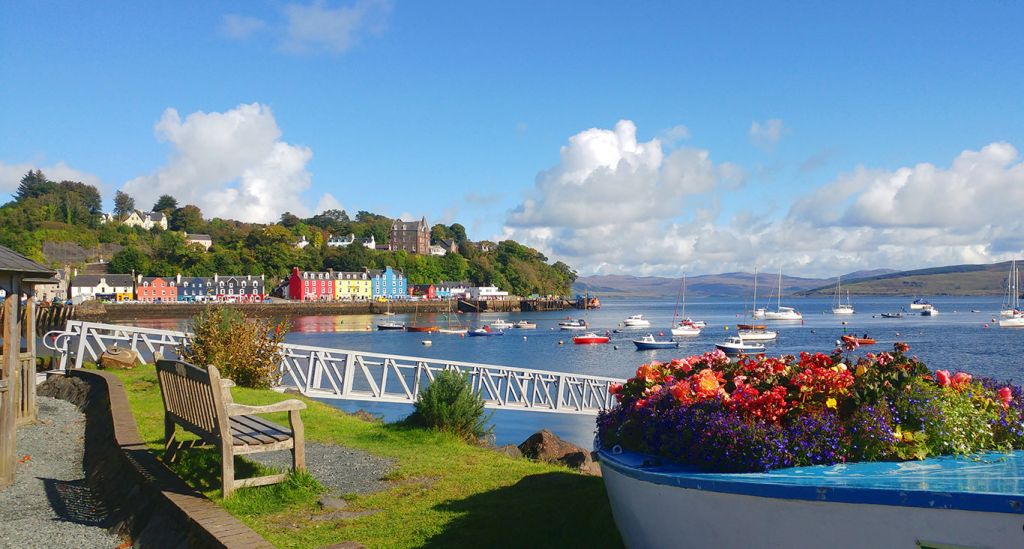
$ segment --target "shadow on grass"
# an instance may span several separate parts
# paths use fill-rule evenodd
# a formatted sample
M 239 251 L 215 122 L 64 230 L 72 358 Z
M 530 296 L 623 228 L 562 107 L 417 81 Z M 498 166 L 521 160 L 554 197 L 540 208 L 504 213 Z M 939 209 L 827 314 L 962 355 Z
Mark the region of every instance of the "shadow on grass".
M 482 493 L 460 500 L 439 504 L 438 510 L 461 515 L 448 524 L 443 532 L 428 540 L 424 546 L 438 548 L 461 547 L 622 547 L 621 539 L 614 522 L 602 479 L 565 472 L 554 472 L 525 477 L 511 486 Z

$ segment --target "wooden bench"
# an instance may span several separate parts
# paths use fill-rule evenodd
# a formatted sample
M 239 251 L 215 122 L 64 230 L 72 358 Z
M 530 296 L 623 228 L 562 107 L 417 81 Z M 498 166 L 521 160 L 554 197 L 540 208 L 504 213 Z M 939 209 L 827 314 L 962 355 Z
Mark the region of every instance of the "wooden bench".
M 274 484 L 284 480 L 288 474 L 277 474 L 238 480 L 234 479 L 234 456 L 267 451 L 291 450 L 294 470 L 305 470 L 304 441 L 304 430 L 299 411 L 307 407 L 300 400 L 288 400 L 265 406 L 251 406 L 234 403 L 229 389 L 235 384 L 230 380 L 221 378 L 218 369 L 211 365 L 204 369 L 182 361 L 172 360 L 159 360 L 156 365 L 158 379 L 165 409 L 165 461 L 173 463 L 176 451 L 185 445 L 175 441 L 175 431 L 178 426 L 220 449 L 222 460 L 222 495 L 227 498 L 237 488 Z M 255 415 L 289 411 L 290 430 Z

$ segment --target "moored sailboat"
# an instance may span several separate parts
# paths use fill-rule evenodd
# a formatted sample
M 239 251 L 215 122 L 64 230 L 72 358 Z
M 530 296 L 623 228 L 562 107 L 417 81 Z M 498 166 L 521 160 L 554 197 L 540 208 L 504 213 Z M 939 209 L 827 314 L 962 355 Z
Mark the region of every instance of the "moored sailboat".
M 849 291 L 847 291 L 847 303 L 842 303 L 841 277 L 837 277 L 837 284 L 834 302 L 832 309 L 832 313 L 838 315 L 843 314 L 841 315 L 855 314 L 855 310 L 852 305 L 849 295 Z
M 766 311 L 765 316 L 765 320 L 802 320 L 803 318 L 800 312 L 791 307 L 781 305 L 782 281 L 782 271 L 780 267 L 778 283 L 777 309 L 774 311 Z

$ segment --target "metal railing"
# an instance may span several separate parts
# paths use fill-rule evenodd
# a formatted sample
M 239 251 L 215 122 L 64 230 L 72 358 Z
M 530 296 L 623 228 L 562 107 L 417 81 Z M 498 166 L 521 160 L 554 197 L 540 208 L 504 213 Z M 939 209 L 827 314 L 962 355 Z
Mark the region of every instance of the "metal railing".
M 614 378 L 437 359 L 290 344 L 283 344 L 282 360 L 279 365 L 279 386 L 296 388 L 307 396 L 325 399 L 341 399 L 412 404 L 439 371 L 456 370 L 466 373 L 473 389 L 484 401 L 487 408 L 578 414 L 594 414 L 613 405 L 615 400 L 608 391 L 610 384 L 624 382 Z M 69 321 L 63 330 L 46 333 L 44 345 L 58 354 L 60 369 L 81 368 L 84 363 L 98 361 L 103 352 L 113 346 L 137 350 L 148 363 L 160 358 L 177 358 L 189 335 L 185 332 L 75 321 Z

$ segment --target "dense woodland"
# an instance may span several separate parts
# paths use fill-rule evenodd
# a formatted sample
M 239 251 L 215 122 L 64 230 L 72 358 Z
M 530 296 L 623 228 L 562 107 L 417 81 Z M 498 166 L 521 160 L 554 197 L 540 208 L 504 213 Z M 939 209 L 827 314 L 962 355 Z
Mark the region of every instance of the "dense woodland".
M 257 224 L 217 218 L 207 220 L 196 205 L 181 205 L 171 196 L 163 195 L 154 205 L 136 204 L 133 198 L 118 190 L 114 200 L 114 216 L 120 219 L 136 210 L 163 212 L 168 218 L 169 230 L 147 230 L 118 223 L 102 223 L 102 196 L 94 186 L 72 181 L 53 182 L 38 170 L 24 175 L 12 201 L 0 207 L 0 243 L 36 260 L 56 267 L 65 261 L 45 254 L 43 249 L 58 244 L 84 250 L 113 249 L 108 271 L 115 273 L 139 273 L 152 276 L 234 274 L 263 274 L 273 281 L 285 277 L 294 265 L 305 270 L 333 270 L 352 271 L 390 266 L 404 272 L 411 284 L 433 283 L 443 280 L 467 280 L 478 285 L 492 284 L 515 295 L 567 295 L 577 274 L 563 262 L 550 263 L 542 253 L 511 240 L 501 241 L 487 252 L 481 251 L 479 244 L 470 241 L 462 224 L 434 225 L 431 231 L 432 244 L 444 239 L 456 240 L 460 253 L 441 256 L 423 256 L 400 251 L 373 251 L 358 245 L 331 248 L 324 245 L 330 235 L 373 236 L 378 244 L 387 244 L 393 219 L 362 210 L 352 218 L 343 210 L 328 210 L 304 220 L 286 211 L 276 224 Z M 208 252 L 197 244 L 186 244 L 183 232 L 209 234 L 214 244 Z M 303 235 L 311 244 L 300 250 L 294 245 Z

